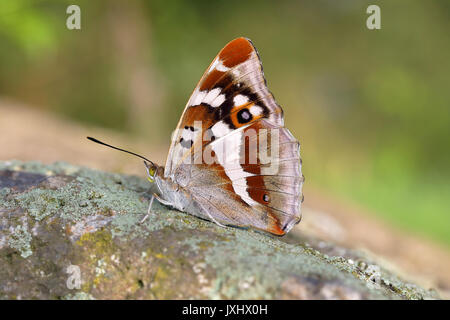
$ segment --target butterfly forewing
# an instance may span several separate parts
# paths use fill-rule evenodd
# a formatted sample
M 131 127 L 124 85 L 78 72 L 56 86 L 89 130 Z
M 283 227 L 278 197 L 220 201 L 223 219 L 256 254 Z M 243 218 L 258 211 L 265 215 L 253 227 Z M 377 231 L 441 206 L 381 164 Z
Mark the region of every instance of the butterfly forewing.
M 202 141 L 202 136 L 197 136 L 198 142 L 194 141 L 190 129 L 194 128 L 196 121 L 201 121 L 202 133 L 209 129 L 214 132 L 214 139 L 221 137 L 235 129 L 255 121 L 263 117 L 269 118 L 276 125 L 283 126 L 282 110 L 275 101 L 266 86 L 261 63 L 257 51 L 249 40 L 245 38 L 239 38 L 232 41 L 222 49 L 207 69 L 190 97 L 173 136 L 165 168 L 165 177 L 173 176 L 178 166 L 193 152 L 195 143 L 207 144 L 207 141 Z

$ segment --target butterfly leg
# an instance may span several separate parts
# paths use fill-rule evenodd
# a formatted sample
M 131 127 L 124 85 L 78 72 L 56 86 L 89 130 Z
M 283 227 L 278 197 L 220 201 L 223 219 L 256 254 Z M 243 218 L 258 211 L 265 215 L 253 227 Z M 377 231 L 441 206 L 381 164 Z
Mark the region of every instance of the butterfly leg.
M 163 199 L 156 194 L 154 192 L 153 197 L 154 197 L 162 204 L 168 206 L 173 207 L 172 203 L 169 202 Z
M 154 198 L 154 195 L 152 195 L 149 205 L 147 213 L 144 217 L 139 223 L 141 224 L 147 219 L 151 212 L 151 209 Z

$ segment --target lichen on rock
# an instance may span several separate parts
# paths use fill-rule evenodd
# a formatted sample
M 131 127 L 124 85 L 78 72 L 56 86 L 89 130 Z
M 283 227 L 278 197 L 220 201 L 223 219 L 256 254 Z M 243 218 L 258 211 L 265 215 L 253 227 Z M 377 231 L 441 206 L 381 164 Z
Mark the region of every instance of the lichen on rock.
M 32 237 L 31 236 L 26 227 L 22 225 L 18 225 L 18 226 L 12 228 L 10 236 L 8 240 L 8 245 L 12 248 L 18 250 L 23 258 L 25 258 L 29 257 L 32 253 L 30 243 Z
M 264 299 L 423 299 L 438 298 L 437 293 L 404 281 L 358 252 L 330 244 L 324 246 L 320 240 L 291 237 L 277 238 L 254 231 L 228 227 L 224 228 L 181 212 L 172 210 L 155 202 L 152 213 L 144 223 L 138 223 L 146 213 L 149 199 L 153 187 L 145 180 L 137 177 L 103 172 L 59 162 L 49 165 L 33 162 L 0 162 L 0 275 L 0 298 L 55 299 Z M 67 270 L 80 270 L 73 274 Z M 79 283 L 77 288 L 69 283 Z

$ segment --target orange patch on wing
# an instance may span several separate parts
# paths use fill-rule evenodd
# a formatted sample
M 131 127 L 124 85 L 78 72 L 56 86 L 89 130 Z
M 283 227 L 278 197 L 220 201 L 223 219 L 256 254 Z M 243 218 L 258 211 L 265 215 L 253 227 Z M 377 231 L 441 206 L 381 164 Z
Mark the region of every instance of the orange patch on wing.
M 231 68 L 243 62 L 248 59 L 250 55 L 254 50 L 253 46 L 247 39 L 243 38 L 239 38 L 232 41 L 225 46 L 219 53 L 219 57 L 225 67 Z
M 261 174 L 259 172 L 255 172 L 256 176 L 246 177 L 247 187 L 247 191 L 250 197 L 255 201 L 261 204 L 266 205 L 270 202 L 264 202 L 263 198 L 266 193 L 265 188 L 263 177 L 257 174 Z
M 213 69 L 203 80 L 201 84 L 200 89 L 202 91 L 209 89 L 212 89 L 215 84 L 224 76 L 225 72 L 220 71 L 216 69 Z
M 219 164 L 217 159 L 215 156 L 215 161 L 214 163 L 210 165 L 209 169 L 211 170 L 215 170 L 218 175 L 225 181 L 230 182 L 222 185 L 223 188 L 228 190 L 229 191 L 234 193 L 234 190 L 232 186 L 232 182 L 226 173 L 222 165 Z
M 278 235 L 280 236 L 285 235 L 285 231 L 282 230 L 279 225 L 279 220 L 271 213 L 269 213 L 269 222 L 266 230 L 273 234 Z
M 202 129 L 204 130 L 210 126 L 213 122 L 213 116 L 210 111 L 208 107 L 203 105 L 196 105 L 198 106 L 193 106 L 186 109 L 181 125 L 181 128 L 184 128 L 184 126 L 194 126 L 194 122 L 197 121 L 201 121 L 202 125 Z
M 262 112 L 260 115 L 256 116 L 252 115 L 252 119 L 249 121 L 244 123 L 240 123 L 238 120 L 238 114 L 240 110 L 247 108 L 249 113 L 251 114 L 250 109 L 250 107 L 254 105 L 254 102 L 251 101 L 247 103 L 242 105 L 233 107 L 233 108 L 229 116 L 233 124 L 236 128 L 239 128 L 250 123 L 254 122 L 263 117 L 263 116 Z
M 196 121 L 200 121 L 201 123 L 201 134 L 198 135 L 192 145 L 192 146 L 200 144 L 202 145 L 202 151 L 203 149 L 203 145 L 207 144 L 211 141 L 204 141 L 205 137 L 205 133 L 208 132 L 208 128 L 215 123 L 214 117 L 210 110 L 210 108 L 204 105 L 198 105 L 187 108 L 185 112 L 182 122 L 180 125 L 180 129 L 184 129 L 185 126 L 191 126 L 196 129 L 200 129 L 194 125 Z M 203 158 L 203 152 L 199 155 Z

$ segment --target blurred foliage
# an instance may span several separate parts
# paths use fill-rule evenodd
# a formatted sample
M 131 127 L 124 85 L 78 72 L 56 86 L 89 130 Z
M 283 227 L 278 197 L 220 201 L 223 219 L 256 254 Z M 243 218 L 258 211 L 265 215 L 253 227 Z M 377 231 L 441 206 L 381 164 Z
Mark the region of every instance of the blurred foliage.
M 46 1 L 0 1 L 0 93 L 64 115 L 75 120 L 146 136 L 156 143 L 166 143 L 194 86 L 215 55 L 228 41 L 239 36 L 248 36 L 259 49 L 269 86 L 285 110 L 286 124 L 301 142 L 306 183 L 305 196 L 310 185 L 359 203 L 396 224 L 450 244 L 450 93 L 449 89 L 450 54 L 450 2 L 445 0 L 353 1 L 314 0 L 302 1 L 162 1 Z M 82 9 L 82 30 L 68 31 L 65 26 L 67 5 L 76 3 Z M 382 30 L 371 31 L 366 28 L 366 7 L 374 2 L 381 7 Z

